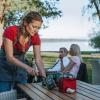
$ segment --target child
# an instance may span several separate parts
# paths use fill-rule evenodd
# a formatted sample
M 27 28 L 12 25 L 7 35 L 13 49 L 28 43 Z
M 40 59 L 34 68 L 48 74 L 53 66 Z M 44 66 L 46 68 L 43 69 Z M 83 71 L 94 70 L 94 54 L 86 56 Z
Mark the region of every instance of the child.
M 80 65 L 82 61 L 82 59 L 80 51 L 80 47 L 76 44 L 72 44 L 70 47 L 70 52 L 69 50 L 71 57 L 70 58 L 70 62 L 68 66 L 61 72 L 65 73 L 68 72 L 70 74 L 75 78 L 77 77 L 77 74 L 79 70 Z

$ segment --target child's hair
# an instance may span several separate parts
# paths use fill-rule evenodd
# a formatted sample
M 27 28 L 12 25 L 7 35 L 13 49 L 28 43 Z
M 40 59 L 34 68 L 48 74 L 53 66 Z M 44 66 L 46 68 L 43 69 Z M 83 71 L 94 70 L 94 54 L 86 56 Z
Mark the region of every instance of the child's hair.
M 66 56 L 68 54 L 68 50 L 64 47 L 62 47 L 58 50 L 62 50 L 61 49 L 66 53 Z
M 81 53 L 79 45 L 75 44 L 72 44 L 70 47 L 70 52 L 71 56 L 79 56 L 82 63 L 82 60 L 83 62 L 81 55 Z

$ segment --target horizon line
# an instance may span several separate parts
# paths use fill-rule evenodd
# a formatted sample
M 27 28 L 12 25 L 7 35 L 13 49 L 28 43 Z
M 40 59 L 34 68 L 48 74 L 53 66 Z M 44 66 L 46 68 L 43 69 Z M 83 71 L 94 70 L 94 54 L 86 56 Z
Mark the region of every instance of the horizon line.
M 40 39 L 44 42 L 53 41 L 51 42 L 57 41 L 55 42 L 59 41 L 63 42 L 64 41 L 81 41 L 79 42 L 84 41 L 89 41 L 89 39 L 82 39 L 76 38 L 78 39 L 74 38 L 42 38 Z

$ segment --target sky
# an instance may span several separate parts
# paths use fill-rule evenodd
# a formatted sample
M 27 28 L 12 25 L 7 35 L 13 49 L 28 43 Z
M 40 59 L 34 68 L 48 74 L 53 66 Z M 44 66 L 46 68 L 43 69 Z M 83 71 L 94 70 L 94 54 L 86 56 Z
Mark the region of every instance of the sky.
M 82 16 L 82 11 L 83 5 L 88 1 L 86 0 L 60 0 L 59 7 L 62 11 L 63 15 L 60 19 L 60 17 L 56 19 L 49 21 L 49 24 L 47 29 L 42 29 L 40 30 L 40 34 L 42 38 L 83 38 L 81 39 L 89 38 L 88 36 L 91 30 L 94 25 L 94 24 L 91 20 L 91 22 L 89 21 L 87 16 L 83 15 L 85 16 Z

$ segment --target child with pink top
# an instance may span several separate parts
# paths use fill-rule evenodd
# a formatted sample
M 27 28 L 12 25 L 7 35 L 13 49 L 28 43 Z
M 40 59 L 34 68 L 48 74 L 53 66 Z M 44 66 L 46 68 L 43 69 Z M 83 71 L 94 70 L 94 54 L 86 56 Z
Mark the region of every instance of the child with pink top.
M 70 74 L 75 78 L 77 77 L 77 74 L 79 70 L 80 65 L 82 61 L 81 52 L 80 51 L 80 47 L 76 44 L 72 44 L 70 47 L 69 54 L 70 52 L 71 57 L 70 58 L 70 62 L 68 66 L 66 67 L 65 68 L 62 72 L 64 73 L 68 72 Z

